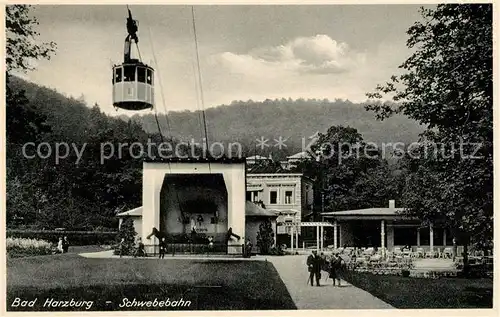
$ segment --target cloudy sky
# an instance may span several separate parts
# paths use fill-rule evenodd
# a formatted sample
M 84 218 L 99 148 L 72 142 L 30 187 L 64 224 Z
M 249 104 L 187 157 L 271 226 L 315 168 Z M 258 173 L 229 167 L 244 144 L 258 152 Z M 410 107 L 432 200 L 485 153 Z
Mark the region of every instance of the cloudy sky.
M 365 100 L 365 94 L 397 72 L 397 68 L 409 53 L 405 45 L 407 37 L 406 31 L 413 22 L 419 19 L 418 5 L 394 5 L 236 6 L 194 6 L 205 107 L 227 104 L 234 100 L 263 100 L 267 98 L 340 98 L 355 101 Z M 123 61 L 123 46 L 126 33 L 126 6 L 52 6 L 35 6 L 33 12 L 39 20 L 40 40 L 57 42 L 57 55 L 48 61 L 41 61 L 36 71 L 27 74 L 28 79 L 76 98 L 83 95 L 89 104 L 98 103 L 106 113 L 116 113 L 111 104 L 111 65 Z M 163 89 L 167 110 L 198 110 L 196 55 L 191 10 L 191 6 L 169 6 L 165 5 L 147 6 L 131 5 L 131 9 L 135 19 L 139 20 L 139 46 L 142 60 L 156 68 L 156 101 L 159 111 L 163 110 L 160 83 Z M 130 112 L 118 111 L 122 115 Z

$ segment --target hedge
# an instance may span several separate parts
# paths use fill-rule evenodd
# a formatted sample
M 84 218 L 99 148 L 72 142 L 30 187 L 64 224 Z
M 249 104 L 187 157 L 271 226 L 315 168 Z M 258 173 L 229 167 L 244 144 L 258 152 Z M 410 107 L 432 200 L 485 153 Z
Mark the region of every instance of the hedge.
M 52 243 L 57 243 L 60 237 L 66 236 L 68 238 L 70 245 L 78 246 L 89 245 L 99 245 L 112 244 L 116 243 L 117 232 L 107 232 L 85 231 L 70 231 L 36 230 L 6 230 L 6 237 L 19 238 L 36 239 L 48 241 Z
M 52 253 L 52 244 L 46 241 L 34 239 L 16 238 L 6 238 L 6 245 L 7 253 L 9 257 L 19 257 L 41 255 L 47 255 Z

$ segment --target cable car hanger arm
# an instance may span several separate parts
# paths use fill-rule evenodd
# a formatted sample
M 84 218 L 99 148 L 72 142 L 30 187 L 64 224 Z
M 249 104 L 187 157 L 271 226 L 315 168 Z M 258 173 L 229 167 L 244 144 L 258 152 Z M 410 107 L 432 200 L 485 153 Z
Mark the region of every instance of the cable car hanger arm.
M 137 44 L 139 40 L 137 34 L 136 34 L 138 30 L 137 21 L 133 19 L 130 9 L 128 9 L 128 14 L 127 23 L 126 25 L 128 34 L 125 40 L 124 59 L 124 63 L 131 62 L 130 56 L 131 54 L 131 41 L 133 40 Z

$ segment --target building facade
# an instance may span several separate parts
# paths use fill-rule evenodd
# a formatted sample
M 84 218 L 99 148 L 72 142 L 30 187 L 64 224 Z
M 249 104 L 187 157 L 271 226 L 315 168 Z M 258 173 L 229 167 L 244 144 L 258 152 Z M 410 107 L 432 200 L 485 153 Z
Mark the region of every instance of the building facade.
M 199 232 L 214 237 L 215 242 L 223 242 L 229 229 L 238 236 L 245 237 L 245 160 L 226 159 L 224 160 L 178 160 L 160 161 L 151 160 L 143 162 L 143 195 L 141 240 L 146 241 L 153 228 L 171 235 L 186 235 L 193 231 Z M 229 240 L 228 249 L 229 254 L 241 252 L 241 240 Z M 155 246 L 159 241 L 152 241 Z
M 247 174 L 246 181 L 247 181 L 246 198 L 247 201 L 263 204 L 267 210 L 274 212 L 277 216 L 277 234 L 290 234 L 290 228 L 284 225 L 285 223 L 301 221 L 304 215 L 311 213 L 313 209 L 313 181 L 299 173 L 258 173 L 256 174 Z

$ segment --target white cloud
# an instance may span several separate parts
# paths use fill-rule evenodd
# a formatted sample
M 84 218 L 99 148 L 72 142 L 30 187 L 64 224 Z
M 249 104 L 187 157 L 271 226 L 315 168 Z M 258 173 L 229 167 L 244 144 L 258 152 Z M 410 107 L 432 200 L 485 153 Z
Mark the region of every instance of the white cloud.
M 225 68 L 234 73 L 243 73 L 247 75 L 269 76 L 271 74 L 279 75 L 284 73 L 309 74 L 339 74 L 351 71 L 362 66 L 366 59 L 364 54 L 353 50 L 345 43 L 340 43 L 332 39 L 326 35 L 317 35 L 309 37 L 299 37 L 283 45 L 273 47 L 259 48 L 253 50 L 245 54 L 236 54 L 229 52 L 225 52 L 219 55 L 220 62 Z

